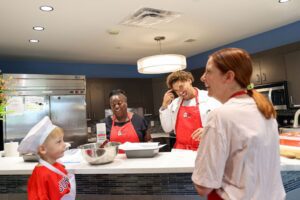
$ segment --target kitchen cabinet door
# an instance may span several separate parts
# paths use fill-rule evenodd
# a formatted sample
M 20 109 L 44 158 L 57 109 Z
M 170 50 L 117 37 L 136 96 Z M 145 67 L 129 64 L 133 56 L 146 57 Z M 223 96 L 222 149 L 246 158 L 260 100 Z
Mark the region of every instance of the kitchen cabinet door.
M 206 90 L 206 88 L 204 84 L 200 79 L 204 73 L 205 71 L 205 66 L 197 69 L 191 70 L 191 72 L 194 78 L 194 81 L 193 86 L 198 88 L 201 89 Z
M 262 83 L 261 78 L 261 76 L 260 61 L 258 57 L 253 57 L 252 60 L 252 65 L 253 69 L 252 73 L 251 82 L 255 84 L 256 85 L 260 85 Z
M 299 90 L 300 85 L 300 81 L 299 77 L 300 73 L 300 50 L 285 54 L 284 56 L 286 67 L 287 76 L 288 86 L 288 90 L 290 98 L 290 102 L 291 106 L 300 107 L 300 88 Z
M 105 108 L 104 105 L 104 101 L 105 97 L 103 87 L 103 83 L 99 81 L 96 80 L 98 79 L 95 79 L 91 81 L 90 88 L 90 95 L 91 99 L 90 104 L 90 111 L 91 119 L 94 120 L 99 120 L 104 118 L 104 112 Z
M 267 53 L 262 56 L 260 60 L 261 76 L 262 85 L 263 84 L 272 83 L 286 80 L 286 73 L 284 59 L 283 55 L 280 52 L 276 53 L 270 52 L 272 53 Z
M 252 61 L 253 71 L 251 79 L 251 82 L 255 84 L 256 85 L 266 84 L 283 81 L 286 80 L 286 72 L 284 58 L 282 54 L 277 49 L 271 51 L 260 53 L 256 55 L 252 56 Z
M 153 102 L 152 83 L 152 79 L 132 79 L 128 78 L 118 79 L 107 79 L 98 78 L 94 79 L 87 79 L 87 95 L 86 97 L 88 113 L 87 116 L 92 120 L 97 120 L 105 118 L 105 109 L 110 109 L 109 98 L 109 94 L 112 90 L 116 89 L 120 89 L 124 90 L 127 94 L 128 100 L 128 107 L 133 108 L 141 107 L 148 113 L 153 114 Z
M 161 77 L 159 78 L 153 78 L 152 81 L 153 100 L 154 113 L 155 115 L 159 115 L 159 110 L 162 104 L 163 98 L 163 97 L 165 93 L 168 89 L 166 83 L 166 77 Z

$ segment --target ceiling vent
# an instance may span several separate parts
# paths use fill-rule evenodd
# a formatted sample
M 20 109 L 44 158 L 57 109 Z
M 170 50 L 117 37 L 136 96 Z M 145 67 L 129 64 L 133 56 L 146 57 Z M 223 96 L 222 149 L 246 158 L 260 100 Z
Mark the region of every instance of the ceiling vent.
M 177 18 L 181 16 L 181 14 L 177 12 L 162 10 L 150 8 L 142 8 L 138 10 L 133 14 L 124 19 L 120 24 L 129 26 L 144 27 L 148 28 L 154 25 L 171 22 L 172 21 Z

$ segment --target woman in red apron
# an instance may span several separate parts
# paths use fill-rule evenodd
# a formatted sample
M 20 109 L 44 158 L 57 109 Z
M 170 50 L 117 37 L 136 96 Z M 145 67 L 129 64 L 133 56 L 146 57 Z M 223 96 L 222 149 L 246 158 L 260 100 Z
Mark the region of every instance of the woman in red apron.
M 105 121 L 110 142 L 111 141 L 123 143 L 128 142 L 142 142 L 150 140 L 150 134 L 148 131 L 148 125 L 145 119 L 136 114 L 127 111 L 127 98 L 124 91 L 119 89 L 117 90 L 113 90 L 110 94 L 110 105 L 113 115 L 106 118 Z
M 185 71 L 177 71 L 172 73 L 168 76 L 166 82 L 169 89 L 164 95 L 162 105 L 159 111 L 161 124 L 164 131 L 168 133 L 174 130 L 176 135 L 176 142 L 173 148 L 192 150 L 196 151 L 199 145 L 199 136 L 201 132 L 203 124 L 205 124 L 205 119 L 203 119 L 209 112 L 209 111 L 214 109 L 220 106 L 220 103 L 216 100 L 207 96 L 207 91 L 200 90 L 192 86 L 194 79 L 193 75 L 189 72 Z M 176 98 L 174 97 L 179 96 Z
M 196 105 L 194 106 L 183 106 L 184 99 L 182 99 L 177 115 L 176 126 L 175 125 L 176 138 L 176 142 L 174 146 L 174 148 L 181 149 L 187 149 L 196 151 L 197 150 L 199 145 L 199 141 L 194 140 L 192 137 L 192 133 L 196 130 L 200 128 L 202 128 L 202 123 L 200 113 L 198 95 L 198 91 L 195 87 L 194 94 L 195 92 Z

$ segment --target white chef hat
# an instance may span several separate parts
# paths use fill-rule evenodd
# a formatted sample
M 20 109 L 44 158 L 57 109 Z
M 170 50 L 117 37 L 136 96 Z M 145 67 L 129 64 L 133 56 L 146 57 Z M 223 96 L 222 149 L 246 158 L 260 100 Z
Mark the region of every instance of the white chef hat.
M 38 147 L 42 144 L 43 144 L 47 137 L 52 131 L 56 126 L 52 124 L 52 123 L 48 116 L 45 116 L 44 118 L 33 127 L 30 130 L 27 134 L 26 136 L 21 142 L 18 148 L 18 150 L 21 154 L 32 153 L 37 153 L 38 149 Z

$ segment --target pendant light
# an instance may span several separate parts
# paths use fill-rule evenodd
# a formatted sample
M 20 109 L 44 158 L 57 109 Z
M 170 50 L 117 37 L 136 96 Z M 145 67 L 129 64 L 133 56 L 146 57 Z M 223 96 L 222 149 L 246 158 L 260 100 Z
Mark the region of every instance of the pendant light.
M 182 55 L 174 54 L 161 54 L 161 41 L 165 39 L 165 37 L 163 36 L 158 36 L 153 39 L 158 42 L 160 50 L 160 54 L 159 55 L 155 55 L 142 58 L 137 61 L 138 71 L 139 73 L 146 74 L 155 74 L 168 73 L 176 71 L 185 69 L 186 67 L 186 57 Z

